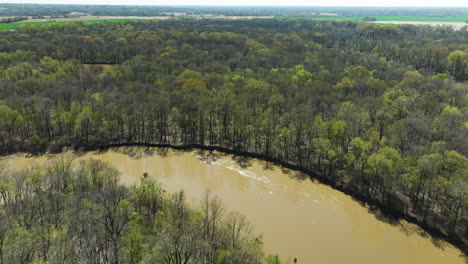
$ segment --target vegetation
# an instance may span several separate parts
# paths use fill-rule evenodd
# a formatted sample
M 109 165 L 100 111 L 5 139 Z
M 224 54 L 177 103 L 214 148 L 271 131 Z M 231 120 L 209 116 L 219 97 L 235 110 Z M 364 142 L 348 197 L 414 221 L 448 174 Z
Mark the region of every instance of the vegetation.
M 47 150 L 61 151 L 63 147 L 88 148 L 113 144 L 134 143 L 218 146 L 242 152 L 254 153 L 295 165 L 312 172 L 341 189 L 378 204 L 389 211 L 417 219 L 425 226 L 438 230 L 460 244 L 466 243 L 468 235 L 468 111 L 468 29 L 455 31 L 450 27 L 382 25 L 347 21 L 279 20 L 194 20 L 181 19 L 162 21 L 124 21 L 104 23 L 31 24 L 22 26 L 15 32 L 3 32 L 0 43 L 0 152 L 5 153 L 20 151 L 39 152 Z
M 456 17 L 449 16 L 445 17 L 438 17 L 434 16 L 430 17 L 422 16 L 370 16 L 372 17 L 366 16 L 367 17 L 359 16 L 322 16 L 300 17 L 291 17 L 281 16 L 275 18 L 298 19 L 306 19 L 329 20 L 341 20 L 364 21 L 402 21 L 425 22 L 462 22 L 466 21 L 467 17 L 466 16 Z
M 377 21 L 377 18 L 375 17 L 365 17 L 364 16 L 363 21 Z
M 13 30 L 17 28 L 22 24 L 20 23 L 0 23 L 0 32 L 1 32 L 9 30 Z
M 34 24 L 45 24 L 43 23 L 52 24 L 59 24 L 76 23 L 76 21 L 52 21 L 48 22 L 22 22 L 16 23 L 4 24 L 0 23 L 0 32 L 6 31 L 9 30 L 15 30 L 21 26 L 25 25 Z M 136 21 L 142 19 L 131 19 L 121 18 L 117 19 L 100 19 L 98 20 L 94 19 L 86 20 L 82 20 L 78 23 L 97 23 L 114 22 L 124 20 L 131 20 Z
M 72 17 L 80 14 L 86 14 L 96 16 L 177 16 L 182 14 L 189 15 L 201 15 L 205 14 L 232 16 L 263 16 L 286 17 L 328 17 L 332 19 L 334 16 L 341 17 L 360 17 L 359 21 L 364 17 L 425 17 L 433 19 L 443 18 L 463 22 L 460 17 L 468 18 L 468 8 L 459 7 L 433 8 L 411 7 L 413 8 L 389 7 L 285 7 L 241 7 L 205 6 L 119 6 L 102 5 L 100 6 L 92 5 L 65 5 L 35 4 L 4 4 L 0 3 L 0 16 L 31 16 L 36 18 L 53 17 Z M 439 20 L 424 20 L 427 21 L 441 21 Z M 419 20 L 409 20 L 412 21 L 421 21 Z
M 407 21 L 428 22 L 462 22 L 468 18 L 467 16 L 462 16 L 458 17 L 454 16 L 439 16 L 441 17 L 435 16 L 377 16 L 376 19 L 378 21 Z
M 207 197 L 196 210 L 186 205 L 184 193 L 167 194 L 159 183 L 144 175 L 140 184 L 130 189 L 118 184 L 119 178 L 117 171 L 101 161 L 91 160 L 81 163 L 76 167 L 71 166 L 72 156 L 64 155 L 58 158 L 48 167 L 25 170 L 19 173 L 8 172 L 5 168 L 0 167 L 0 263 L 169 263 L 173 264 L 194 263 L 217 263 L 222 264 L 253 263 L 280 264 L 277 257 L 263 257 L 261 237 L 255 237 L 249 224 L 245 218 L 237 213 L 226 213 L 218 199 Z
M 8 18 L 4 18 L 0 19 L 0 23 L 12 23 L 21 21 L 26 20 L 29 18 L 27 17 L 10 17 Z

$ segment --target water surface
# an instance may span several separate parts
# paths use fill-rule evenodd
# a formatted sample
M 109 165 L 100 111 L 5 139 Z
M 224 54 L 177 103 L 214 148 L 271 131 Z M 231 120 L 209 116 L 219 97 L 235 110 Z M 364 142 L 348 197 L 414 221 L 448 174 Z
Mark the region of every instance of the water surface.
M 465 264 L 462 252 L 445 242 L 433 239 L 416 226 L 405 221 L 395 222 L 381 221 L 382 217 L 377 213 L 370 213 L 368 208 L 348 196 L 325 185 L 312 182 L 299 173 L 266 163 L 260 160 L 236 157 L 216 152 L 212 153 L 199 151 L 184 152 L 172 150 L 132 148 L 119 148 L 103 152 L 91 152 L 80 155 L 75 161 L 92 158 L 108 162 L 121 172 L 121 181 L 127 185 L 137 184 L 145 172 L 163 184 L 168 191 L 173 192 L 183 189 L 186 193 L 189 202 L 198 205 L 207 190 L 221 199 L 226 209 L 230 211 L 238 211 L 246 216 L 253 225 L 256 232 L 263 234 L 265 251 L 270 254 L 278 254 L 285 260 L 291 260 L 296 257 L 301 264 L 317 263 L 332 264 L 352 263 L 367 264 Z M 10 169 L 15 169 L 44 164 L 53 160 L 53 156 L 43 156 L 30 158 L 18 157 L 6 159 Z

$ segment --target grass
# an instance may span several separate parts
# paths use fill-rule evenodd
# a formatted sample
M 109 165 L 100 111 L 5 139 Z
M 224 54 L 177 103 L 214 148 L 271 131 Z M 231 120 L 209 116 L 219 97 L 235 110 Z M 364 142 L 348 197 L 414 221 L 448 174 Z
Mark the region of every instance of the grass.
M 20 26 L 21 23 L 10 23 L 6 24 L 4 23 L 0 23 L 0 32 L 6 31 L 9 30 L 15 29 Z
M 468 16 L 448 17 L 435 17 L 413 16 L 376 16 L 377 21 L 402 21 L 425 22 L 464 22 L 468 20 Z M 335 16 L 337 17 L 275 17 L 284 19 L 289 18 L 311 19 L 324 20 L 347 20 L 362 21 L 364 17 L 360 16 L 361 17 L 341 17 Z

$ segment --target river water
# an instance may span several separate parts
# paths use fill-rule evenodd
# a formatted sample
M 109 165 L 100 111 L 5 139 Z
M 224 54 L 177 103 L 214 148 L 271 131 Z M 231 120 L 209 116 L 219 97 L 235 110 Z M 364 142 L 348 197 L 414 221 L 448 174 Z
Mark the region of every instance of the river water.
M 319 263 L 328 264 L 354 263 L 365 264 L 465 264 L 465 259 L 460 251 L 449 244 L 432 238 L 415 225 L 402 221 L 396 223 L 387 220 L 378 213 L 370 212 L 368 208 L 348 196 L 325 185 L 313 182 L 297 172 L 271 165 L 264 161 L 253 159 L 236 157 L 217 152 L 211 153 L 199 151 L 188 152 L 158 149 L 145 149 L 132 147 L 113 149 L 103 152 L 90 152 L 79 155 L 75 161 L 92 158 L 108 162 L 121 172 L 121 182 L 127 185 L 137 184 L 145 172 L 163 184 L 168 191 L 173 192 L 183 189 L 190 203 L 198 205 L 207 191 L 220 198 L 227 210 L 240 212 L 246 216 L 253 225 L 256 232 L 263 234 L 265 252 L 272 254 L 277 254 L 284 260 L 298 259 L 298 263 L 305 264 Z M 45 164 L 53 160 L 53 156 L 43 156 L 29 158 L 21 157 L 6 158 L 9 169 L 16 169 Z

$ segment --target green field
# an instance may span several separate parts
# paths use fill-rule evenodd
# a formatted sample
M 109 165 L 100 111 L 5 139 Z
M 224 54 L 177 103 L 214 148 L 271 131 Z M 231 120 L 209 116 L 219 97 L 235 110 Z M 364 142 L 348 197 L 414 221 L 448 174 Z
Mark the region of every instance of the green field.
M 20 26 L 22 24 L 20 23 L 11 23 L 7 24 L 1 23 L 0 26 L 0 32 L 9 30 L 14 29 Z
M 448 17 L 435 17 L 413 16 L 375 16 L 378 21 L 403 21 L 426 22 L 463 22 L 468 20 L 468 16 Z M 279 18 L 295 18 L 308 19 L 329 20 L 348 20 L 361 21 L 365 17 L 359 16 L 361 17 L 276 17 Z

